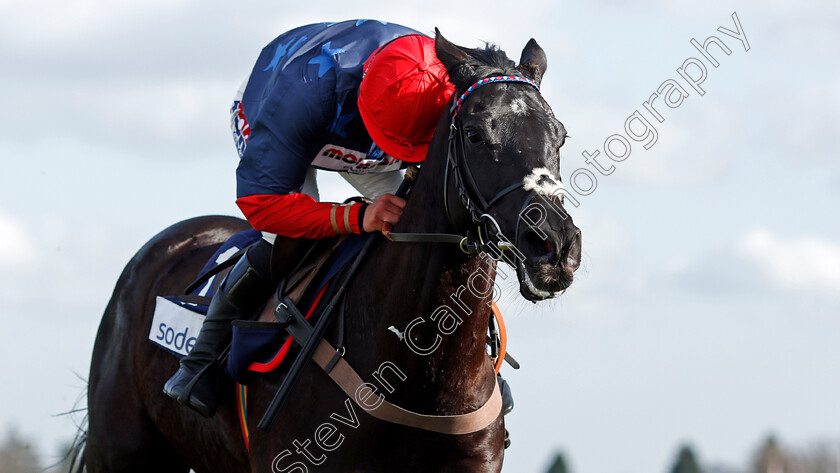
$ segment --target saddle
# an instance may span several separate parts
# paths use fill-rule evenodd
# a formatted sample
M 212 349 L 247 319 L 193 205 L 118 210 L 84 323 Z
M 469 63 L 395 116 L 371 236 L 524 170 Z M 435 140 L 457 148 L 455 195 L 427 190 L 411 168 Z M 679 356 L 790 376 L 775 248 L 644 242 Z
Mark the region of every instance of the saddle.
M 265 373 L 272 371 L 281 365 L 293 346 L 293 340 L 289 337 L 288 324 L 281 321 L 276 310 L 281 301 L 306 313 L 305 320 L 317 318 L 320 300 L 329 300 L 333 289 L 329 284 L 355 256 L 360 248 L 361 237 L 350 235 L 319 240 L 278 239 L 275 243 L 272 259 L 272 273 L 278 286 L 274 294 L 250 320 L 238 320 L 233 322 L 233 334 L 230 352 L 226 364 L 226 369 L 233 379 L 242 384 L 247 384 L 252 378 L 248 372 Z
M 232 377 L 240 382 L 245 380 L 247 371 L 268 372 L 278 367 L 289 350 L 286 334 L 272 310 L 278 305 L 275 301 L 287 297 L 303 310 L 314 309 L 315 303 L 329 291 L 325 291 L 329 281 L 354 257 L 360 245 L 347 239 L 359 240 L 359 236 L 345 236 L 316 240 L 300 239 L 278 236 L 272 250 L 270 265 L 273 284 L 279 289 L 262 304 L 260 309 L 233 324 L 234 339 L 230 349 L 220 361 Z M 188 354 L 190 341 L 197 336 L 213 296 L 231 269 L 253 244 L 261 239 L 261 233 L 255 230 L 248 230 L 232 236 L 219 246 L 191 284 L 179 295 L 158 297 L 149 339 L 179 357 Z
M 346 238 L 345 236 L 314 240 L 286 237 L 278 235 L 272 249 L 270 266 L 273 285 L 283 285 L 285 293 L 296 302 L 300 301 L 307 288 L 332 254 Z M 204 314 L 213 296 L 234 265 L 258 239 L 259 233 L 254 230 L 248 230 L 233 236 L 217 250 L 193 282 L 186 287 L 183 294 L 166 297 L 174 302 L 189 303 L 195 311 Z M 272 321 L 261 314 L 258 321 Z
M 346 240 L 347 236 L 343 236 L 317 240 L 308 240 L 278 236 L 273 247 L 271 259 L 271 266 L 272 278 L 279 287 L 278 293 L 284 294 L 298 304 L 315 278 L 342 243 Z M 273 313 L 273 308 L 272 304 L 267 304 L 257 320 L 263 322 L 278 322 Z

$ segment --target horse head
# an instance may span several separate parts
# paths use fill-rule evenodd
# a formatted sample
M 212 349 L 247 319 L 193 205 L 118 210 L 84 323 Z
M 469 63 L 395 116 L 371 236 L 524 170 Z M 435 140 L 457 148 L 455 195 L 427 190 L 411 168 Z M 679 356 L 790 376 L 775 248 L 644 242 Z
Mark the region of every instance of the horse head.
M 444 183 L 445 204 L 450 223 L 461 233 L 479 233 L 481 241 L 492 240 L 505 260 L 516 268 L 521 293 L 527 299 L 534 302 L 558 295 L 572 283 L 574 271 L 580 266 L 581 233 L 563 207 L 563 187 L 560 177 L 560 150 L 567 136 L 566 130 L 537 89 L 547 66 L 545 53 L 533 39 L 527 42 L 518 66 L 501 51 L 491 46 L 481 49 L 463 48 L 448 41 L 436 29 L 436 53 L 456 87 L 454 107 L 441 121 L 435 138 L 443 141 L 448 134 L 447 156 Z

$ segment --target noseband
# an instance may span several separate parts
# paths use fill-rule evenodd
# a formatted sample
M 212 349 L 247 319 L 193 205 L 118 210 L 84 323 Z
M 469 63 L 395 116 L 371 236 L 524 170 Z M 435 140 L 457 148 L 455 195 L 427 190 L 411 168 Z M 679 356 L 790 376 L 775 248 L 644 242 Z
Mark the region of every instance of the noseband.
M 497 222 L 489 213 L 490 208 L 503 197 L 525 185 L 522 181 L 516 182 L 504 188 L 488 200 L 483 195 L 476 183 L 466 159 L 466 152 L 462 128 L 457 118 L 461 107 L 468 96 L 478 88 L 488 84 L 502 82 L 522 83 L 532 86 L 539 92 L 539 87 L 536 82 L 521 76 L 506 75 L 483 78 L 472 85 L 454 101 L 449 111 L 452 115 L 449 130 L 449 140 L 447 152 L 447 163 L 444 180 L 444 205 L 448 221 L 455 226 L 449 206 L 448 192 L 450 175 L 454 180 L 454 185 L 458 193 L 460 201 L 470 215 L 472 222 L 476 227 L 479 241 L 471 240 L 469 236 L 447 234 L 411 233 L 391 233 L 388 238 L 398 242 L 424 242 L 457 243 L 463 252 L 472 255 L 484 252 L 499 260 L 503 251 L 514 249 L 515 245 L 506 240 Z M 536 194 L 531 190 L 517 219 L 515 240 L 518 239 L 520 225 L 522 220 L 522 212 L 531 202 Z M 494 245 L 486 238 L 494 233 L 499 241 Z

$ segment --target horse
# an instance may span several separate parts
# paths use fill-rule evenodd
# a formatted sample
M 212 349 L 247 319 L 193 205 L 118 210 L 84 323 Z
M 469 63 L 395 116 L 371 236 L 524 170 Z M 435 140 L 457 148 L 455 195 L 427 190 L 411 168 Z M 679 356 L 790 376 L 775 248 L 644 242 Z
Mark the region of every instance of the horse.
M 524 48 L 518 65 L 495 46 L 471 49 L 452 44 L 435 29 L 436 53 L 456 87 L 455 97 L 470 95 L 443 113 L 394 235 L 420 233 L 468 235 L 475 244 L 502 249 L 494 258 L 487 251 L 464 253 L 466 238 L 457 244 L 422 241 L 397 242 L 382 238 L 346 288 L 346 360 L 364 379 L 374 378 L 386 360 L 392 369 L 381 392 L 396 406 L 427 415 L 455 415 L 473 412 L 485 404 L 496 388 L 496 377 L 487 353 L 486 336 L 499 260 L 513 264 L 521 295 L 532 302 L 556 296 L 568 287 L 580 262 L 581 233 L 563 209 L 562 184 L 559 179 L 559 152 L 567 133 L 537 89 L 546 68 L 546 54 L 532 38 Z M 219 245 L 231 235 L 250 227 L 245 220 L 209 215 L 176 223 L 147 242 L 124 268 L 102 319 L 93 352 L 88 391 L 89 421 L 84 456 L 86 470 L 90 473 L 148 471 L 167 473 L 204 472 L 392 472 L 499 472 L 502 468 L 505 437 L 504 418 L 501 412 L 479 431 L 454 436 L 376 419 L 360 409 L 313 363 L 308 363 L 270 432 L 251 428 L 249 450 L 244 444 L 234 405 L 232 384 L 222 390 L 217 414 L 203 419 L 162 394 L 163 383 L 177 369 L 178 359 L 147 341 L 156 295 L 177 294 L 186 287 Z M 255 426 L 289 369 L 282 367 L 253 379 L 248 392 L 248 423 Z M 532 83 L 505 81 L 472 87 L 479 80 L 497 76 L 525 78 Z M 523 216 L 538 200 L 550 209 L 523 224 Z M 326 333 L 327 340 L 337 339 L 335 323 Z

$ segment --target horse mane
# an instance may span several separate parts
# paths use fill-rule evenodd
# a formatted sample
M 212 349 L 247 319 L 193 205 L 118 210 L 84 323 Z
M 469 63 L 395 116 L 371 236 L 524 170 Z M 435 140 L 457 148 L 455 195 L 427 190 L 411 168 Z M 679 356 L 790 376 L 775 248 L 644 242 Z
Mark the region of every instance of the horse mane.
M 469 55 L 468 59 L 459 63 L 456 67 L 454 71 L 450 71 L 450 77 L 457 87 L 465 89 L 474 83 L 483 78 L 496 75 L 521 75 L 521 73 L 516 67 L 516 63 L 507 56 L 507 54 L 496 45 L 490 43 L 485 43 L 485 48 L 470 48 L 458 47 Z

